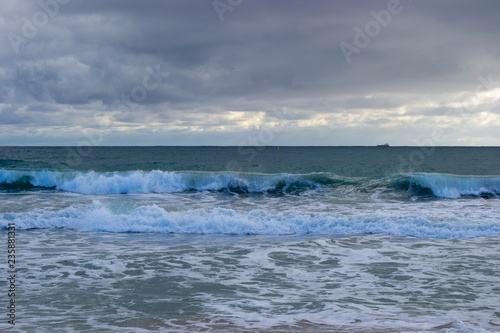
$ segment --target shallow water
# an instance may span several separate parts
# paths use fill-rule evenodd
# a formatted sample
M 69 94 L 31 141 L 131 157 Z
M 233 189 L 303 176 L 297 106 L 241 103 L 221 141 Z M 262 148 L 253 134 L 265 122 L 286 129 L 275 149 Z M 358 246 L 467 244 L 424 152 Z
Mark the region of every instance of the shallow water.
M 500 276 L 496 268 L 500 262 L 498 247 L 499 237 L 447 240 L 368 235 L 334 237 L 323 235 L 259 236 L 127 233 L 123 234 L 67 231 L 63 230 L 31 230 L 18 233 L 20 295 L 19 304 L 19 330 L 32 331 L 71 328 L 76 331 L 134 331 L 138 329 L 193 330 L 279 330 L 338 330 L 360 331 L 373 328 L 378 330 L 451 332 L 453 328 L 458 332 L 481 328 L 496 331 L 500 324 Z

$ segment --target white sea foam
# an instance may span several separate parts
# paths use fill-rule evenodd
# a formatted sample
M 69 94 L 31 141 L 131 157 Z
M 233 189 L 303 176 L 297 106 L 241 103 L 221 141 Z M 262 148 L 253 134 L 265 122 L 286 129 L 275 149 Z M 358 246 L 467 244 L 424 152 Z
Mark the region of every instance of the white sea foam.
M 381 190 L 387 191 L 386 185 L 391 191 L 409 182 L 410 189 L 429 189 L 436 197 L 451 198 L 458 198 L 466 195 L 496 197 L 500 194 L 500 177 L 492 176 L 463 176 L 444 174 L 432 174 L 426 173 L 397 175 L 387 178 L 380 178 L 375 180 L 367 178 L 348 178 L 326 173 L 298 174 L 263 174 L 216 172 L 173 172 L 156 170 L 150 171 L 138 171 L 98 173 L 93 171 L 83 172 L 72 171 L 62 172 L 42 170 L 36 171 L 0 170 L 0 184 L 14 184 L 45 188 L 49 188 L 83 194 L 117 194 L 140 193 L 174 193 L 188 191 L 231 191 L 257 193 L 274 191 L 305 190 L 326 187 L 336 187 L 343 188 L 346 194 L 356 188 L 363 189 L 370 189 L 376 193 Z
M 50 188 L 84 194 L 145 193 L 171 193 L 191 190 L 204 191 L 234 190 L 255 193 L 270 191 L 278 189 L 286 190 L 294 186 L 312 188 L 320 186 L 302 175 L 281 174 L 277 175 L 220 173 L 174 172 L 155 170 L 149 172 L 141 171 L 97 173 L 93 171 L 82 172 L 29 171 L 7 170 L 0 170 L 0 183 L 9 184 L 18 182 L 37 187 Z
M 23 321 L 18 322 L 22 331 L 45 331 L 39 328 L 69 325 L 66 318 L 77 312 L 81 318 L 94 318 L 85 328 L 85 322 L 71 321 L 72 331 L 99 330 L 123 332 L 123 317 L 131 327 L 151 328 L 142 318 L 156 318 L 157 331 L 192 331 L 223 332 L 236 331 L 303 332 L 307 331 L 342 332 L 354 331 L 381 332 L 443 332 L 463 333 L 496 331 L 499 294 L 491 291 L 500 281 L 494 268 L 498 266 L 498 238 L 457 240 L 404 239 L 396 237 L 369 235 L 341 237 L 325 237 L 321 235 L 258 237 L 207 235 L 102 234 L 65 231 L 44 231 L 22 232 L 23 248 L 23 269 L 24 292 L 30 299 L 23 308 Z
M 259 209 L 244 211 L 224 208 L 204 209 L 193 209 L 182 211 L 169 211 L 154 204 L 139 206 L 133 204 L 111 205 L 96 200 L 90 205 L 72 205 L 66 208 L 57 210 L 46 208 L 42 209 L 38 208 L 25 212 L 0 214 L 0 226 L 6 228 L 9 222 L 15 222 L 18 229 L 59 228 L 67 228 L 82 231 L 133 232 L 220 234 L 325 234 L 342 235 L 365 234 L 369 233 L 428 238 L 470 238 L 496 235 L 500 234 L 499 211 L 490 211 L 489 217 L 472 219 L 470 214 L 447 217 L 423 212 L 419 215 L 412 211 L 396 211 L 388 212 L 382 209 L 371 211 L 367 209 L 355 211 L 348 215 L 341 211 L 325 213 L 271 212 Z
M 423 174 L 413 174 L 409 176 L 410 181 L 414 184 L 422 188 L 427 188 L 431 190 L 435 196 L 446 198 L 458 198 L 465 195 L 472 195 L 477 196 L 485 194 L 500 194 L 500 177 L 472 176 L 464 176 L 444 174 Z

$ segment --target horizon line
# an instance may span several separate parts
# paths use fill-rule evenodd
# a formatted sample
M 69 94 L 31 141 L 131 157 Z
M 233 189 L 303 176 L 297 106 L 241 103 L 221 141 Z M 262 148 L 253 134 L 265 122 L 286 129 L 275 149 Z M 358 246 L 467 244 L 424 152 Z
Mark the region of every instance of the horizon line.
M 397 148 L 420 147 L 424 147 L 463 148 L 500 148 L 500 145 L 496 146 L 492 145 L 487 145 L 475 146 L 471 145 L 467 146 L 453 145 L 445 145 L 441 146 L 435 145 L 392 145 L 388 146 L 370 145 L 240 145 L 172 145 L 0 145 L 0 148 L 17 147 L 50 147 L 54 148 L 59 147 L 96 147 L 94 148 L 103 147 L 291 147 L 295 148 L 306 147 L 358 147 L 389 148 Z

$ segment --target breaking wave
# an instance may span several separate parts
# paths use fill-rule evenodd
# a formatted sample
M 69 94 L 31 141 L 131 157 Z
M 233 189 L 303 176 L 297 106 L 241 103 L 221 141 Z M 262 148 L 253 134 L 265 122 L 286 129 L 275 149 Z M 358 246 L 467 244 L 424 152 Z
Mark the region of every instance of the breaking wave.
M 155 170 L 147 172 L 143 171 L 98 173 L 93 171 L 85 172 L 26 171 L 10 170 L 0 170 L 0 189 L 8 190 L 53 189 L 85 194 L 156 193 L 169 193 L 189 191 L 227 191 L 257 193 L 280 191 L 284 192 L 305 189 L 311 189 L 319 187 L 323 183 L 331 183 L 335 181 L 325 176 L 312 174 L 306 175 L 281 174 L 277 175 L 194 172 L 172 172 Z
M 63 228 L 81 231 L 177 233 L 212 234 L 247 234 L 262 235 L 307 234 L 347 235 L 360 234 L 379 234 L 428 238 L 456 239 L 500 235 L 500 224 L 492 221 L 481 223 L 466 221 L 441 221 L 428 217 L 412 214 L 396 216 L 381 212 L 377 213 L 368 211 L 355 213 L 351 216 L 332 213 L 319 213 L 311 214 L 292 212 L 283 212 L 271 213 L 264 210 L 255 210 L 245 211 L 221 208 L 207 209 L 193 209 L 185 211 L 170 211 L 153 204 L 138 206 L 132 203 L 110 204 L 95 200 L 89 205 L 77 204 L 59 210 L 47 209 L 35 209 L 27 212 L 0 214 L 0 227 L 7 228 L 9 223 L 14 222 L 17 229 L 34 229 Z
M 93 171 L 83 172 L 72 171 L 64 172 L 41 170 L 36 171 L 0 170 L 0 190 L 9 191 L 20 191 L 42 189 L 51 189 L 86 194 L 168 193 L 172 193 L 188 191 L 223 191 L 243 193 L 300 193 L 307 190 L 325 188 L 346 188 L 350 190 L 361 189 L 367 191 L 376 191 L 381 188 L 387 188 L 392 191 L 408 192 L 412 195 L 432 195 L 436 197 L 453 199 L 467 196 L 491 198 L 500 198 L 500 176 L 463 176 L 459 175 L 423 173 L 413 174 L 398 174 L 387 177 L 377 178 L 356 178 L 344 177 L 327 173 L 295 174 L 269 174 L 214 172 L 173 172 L 156 170 L 152 171 L 140 171 L 98 173 Z
M 465 176 L 446 174 L 416 174 L 408 175 L 409 189 L 414 190 L 426 189 L 431 191 L 434 196 L 445 198 L 457 198 L 465 196 L 498 197 L 500 194 L 500 177 L 482 176 Z

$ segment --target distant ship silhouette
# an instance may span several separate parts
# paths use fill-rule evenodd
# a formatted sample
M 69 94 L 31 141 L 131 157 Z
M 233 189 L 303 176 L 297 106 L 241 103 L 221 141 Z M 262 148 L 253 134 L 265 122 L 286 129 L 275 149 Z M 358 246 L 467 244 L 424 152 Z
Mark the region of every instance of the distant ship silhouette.
M 377 147 L 389 147 L 389 144 L 387 143 L 381 145 L 377 145 Z

